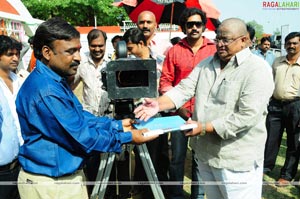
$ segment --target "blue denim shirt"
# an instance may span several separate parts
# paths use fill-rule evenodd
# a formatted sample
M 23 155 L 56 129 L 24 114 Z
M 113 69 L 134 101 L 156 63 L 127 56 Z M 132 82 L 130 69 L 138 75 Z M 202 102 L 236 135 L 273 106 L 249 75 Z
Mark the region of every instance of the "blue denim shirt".
M 15 158 L 16 160 L 19 150 L 19 141 L 17 128 L 15 124 L 14 118 L 6 98 L 3 93 L 2 89 L 0 87 L 0 155 L 0 166 L 2 166 L 12 162 Z
M 270 67 L 272 67 L 272 65 L 276 57 L 275 56 L 269 49 L 264 56 L 263 52 L 259 49 L 257 49 L 257 50 L 253 52 L 255 54 L 262 58 L 266 61 L 267 61 Z
M 28 172 L 55 177 L 73 173 L 82 166 L 84 160 L 92 151 L 107 152 L 121 152 L 121 144 L 132 141 L 132 137 L 130 132 L 123 132 L 122 122 L 104 117 L 97 117 L 84 110 L 65 80 L 41 62 L 37 60 L 37 65 L 35 69 L 25 81 L 18 94 L 16 102 L 17 110 L 21 126 L 24 143 L 20 148 L 19 159 L 21 165 L 24 170 Z

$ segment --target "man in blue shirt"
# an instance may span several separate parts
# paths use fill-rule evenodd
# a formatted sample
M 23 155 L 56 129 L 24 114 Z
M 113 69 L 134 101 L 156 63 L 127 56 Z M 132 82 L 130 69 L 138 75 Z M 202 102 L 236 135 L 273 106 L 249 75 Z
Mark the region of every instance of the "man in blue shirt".
M 110 119 L 106 117 L 97 117 L 83 110 L 81 105 L 75 96 L 67 83 L 66 78 L 76 74 L 77 69 L 80 62 L 80 34 L 76 29 L 65 21 L 59 18 L 52 18 L 40 25 L 36 31 L 33 43 L 35 57 L 37 58 L 37 64 L 35 69 L 26 80 L 19 92 L 16 103 L 24 141 L 24 145 L 20 149 L 19 160 L 22 167 L 18 181 L 18 186 L 21 198 L 39 198 L 43 197 L 54 198 L 88 198 L 86 187 L 83 183 L 85 179 L 82 169 L 84 162 L 89 155 L 95 152 L 121 152 L 121 145 L 130 142 L 138 144 L 154 139 L 155 137 L 148 138 L 141 135 L 146 130 L 134 130 L 131 125 L 132 123 L 130 119 L 125 119 L 121 121 Z
M 257 50 L 254 51 L 254 55 L 255 54 L 262 58 L 266 61 L 267 61 L 270 66 L 271 67 L 275 59 L 275 55 L 269 50 L 271 45 L 271 41 L 270 37 L 265 37 L 261 38 L 260 44 Z

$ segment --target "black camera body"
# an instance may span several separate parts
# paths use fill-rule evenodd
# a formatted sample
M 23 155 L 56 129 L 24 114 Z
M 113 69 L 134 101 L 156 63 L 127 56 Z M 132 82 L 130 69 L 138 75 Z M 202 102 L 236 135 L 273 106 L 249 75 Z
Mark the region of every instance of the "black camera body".
M 156 60 L 152 59 L 143 60 L 138 58 L 127 58 L 127 47 L 125 41 L 119 41 L 117 44 L 116 51 L 117 59 L 113 61 L 108 62 L 106 68 L 102 70 L 102 76 L 104 88 L 108 92 L 108 96 L 112 99 L 133 99 L 147 97 L 157 97 L 157 81 Z
M 104 78 L 104 85 L 108 93 L 109 98 L 114 99 L 141 98 L 144 97 L 157 97 L 157 82 L 156 61 L 152 59 L 145 60 L 128 58 L 121 58 L 114 61 L 110 61 L 102 72 L 102 78 Z
M 112 61 L 108 62 L 106 66 L 102 71 L 102 77 L 103 85 L 104 89 L 108 92 L 108 96 L 112 101 L 114 105 L 114 117 L 117 119 L 129 118 L 134 118 L 133 110 L 135 106 L 134 99 L 137 99 L 146 97 L 153 98 L 157 97 L 157 73 L 156 60 L 152 59 L 127 58 L 127 52 L 126 43 L 123 41 L 118 41 L 116 51 L 117 59 Z

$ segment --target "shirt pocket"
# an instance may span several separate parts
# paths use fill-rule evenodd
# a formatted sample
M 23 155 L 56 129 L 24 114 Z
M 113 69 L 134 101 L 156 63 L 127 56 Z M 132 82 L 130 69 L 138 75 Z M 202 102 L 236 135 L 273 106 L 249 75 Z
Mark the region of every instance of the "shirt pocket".
M 215 97 L 217 103 L 229 105 L 234 105 L 237 101 L 239 97 L 239 90 L 240 82 L 237 81 L 227 80 L 225 80 L 225 78 L 219 86 Z

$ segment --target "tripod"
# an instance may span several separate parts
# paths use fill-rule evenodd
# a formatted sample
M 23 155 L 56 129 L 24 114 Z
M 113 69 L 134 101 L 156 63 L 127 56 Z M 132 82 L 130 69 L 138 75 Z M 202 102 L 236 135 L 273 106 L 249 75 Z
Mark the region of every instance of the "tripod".
M 96 183 L 94 187 L 91 195 L 91 199 L 103 199 L 105 194 L 106 188 L 108 184 L 109 179 L 116 156 L 116 154 L 114 153 L 105 153 L 101 155 L 101 160 L 100 165 L 98 169 L 98 173 L 95 181 L 100 183 Z M 158 179 L 153 165 L 147 148 L 145 143 L 141 145 L 137 145 L 138 154 L 135 154 L 140 156 L 141 161 L 147 177 L 149 182 L 158 182 Z M 155 199 L 163 199 L 165 198 L 163 194 L 162 190 L 159 184 L 157 183 L 150 183 L 150 186 Z M 124 111 L 124 107 L 121 111 L 126 114 L 123 115 L 129 116 L 128 115 L 128 114 L 132 114 L 131 107 L 133 107 L 133 101 L 130 100 L 126 102 L 123 100 L 121 104 L 123 108 L 125 103 L 131 104 L 128 106 L 130 107 L 128 113 L 127 111 L 127 115 Z M 121 116 L 115 111 L 119 109 L 115 109 L 114 113 L 115 112 L 117 116 Z M 130 160 L 131 162 L 131 158 L 129 158 L 129 167 L 131 167 Z M 119 184 L 117 180 L 116 184 L 118 188 Z M 119 107 L 116 104 L 115 105 L 115 107 Z

